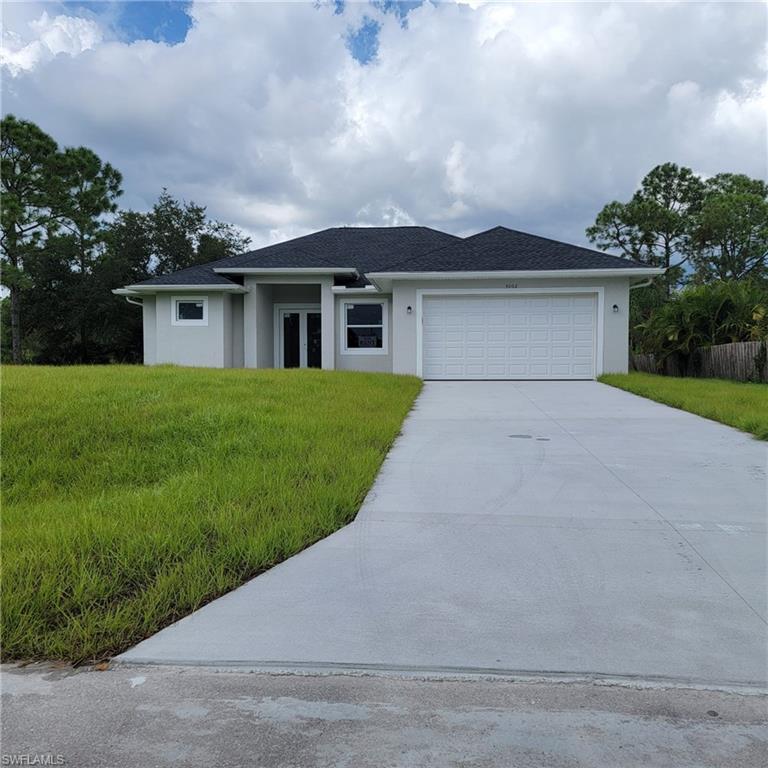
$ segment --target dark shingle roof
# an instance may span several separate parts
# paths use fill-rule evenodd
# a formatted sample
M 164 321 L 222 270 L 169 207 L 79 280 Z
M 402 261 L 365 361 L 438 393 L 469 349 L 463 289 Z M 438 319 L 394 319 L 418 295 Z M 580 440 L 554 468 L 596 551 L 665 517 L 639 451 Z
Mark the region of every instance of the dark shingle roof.
M 615 269 L 643 267 L 647 265 L 605 253 L 498 226 L 491 229 L 458 241 L 440 249 L 390 265 L 384 272 L 517 271 L 588 269 Z
M 499 226 L 464 239 L 426 227 L 344 227 L 332 228 L 207 264 L 192 267 L 145 281 L 141 285 L 174 285 L 233 284 L 232 280 L 215 272 L 214 268 L 263 268 L 267 269 L 336 268 L 356 268 L 360 277 L 352 282 L 347 278 L 347 285 L 367 285 L 366 273 L 407 272 L 564 270 L 571 269 L 618 269 L 647 266 L 620 257 Z
M 173 273 L 154 277 L 137 284 L 146 286 L 157 285 L 230 285 L 236 284 L 224 275 L 214 272 L 213 268 L 218 266 L 228 259 L 190 267 Z
M 410 226 L 406 227 L 341 227 L 328 229 L 208 264 L 145 281 L 140 285 L 183 284 L 195 280 L 195 284 L 232 282 L 214 272 L 212 268 L 245 268 L 285 269 L 349 267 L 356 268 L 361 278 L 353 283 L 359 285 L 369 282 L 362 277 L 366 272 L 380 271 L 392 263 L 428 252 L 460 240 L 455 236 L 425 227 Z

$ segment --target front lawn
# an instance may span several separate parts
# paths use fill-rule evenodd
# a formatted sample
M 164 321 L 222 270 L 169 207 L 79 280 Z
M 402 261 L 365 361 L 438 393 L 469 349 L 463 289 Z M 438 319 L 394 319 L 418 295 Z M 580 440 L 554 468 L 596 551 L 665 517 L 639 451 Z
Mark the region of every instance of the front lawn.
M 768 440 L 768 384 L 744 383 L 719 379 L 685 378 L 670 377 L 636 372 L 628 374 L 610 374 L 599 377 L 602 382 L 686 411 L 705 417 L 753 434 L 763 440 Z
M 65 659 L 76 662 L 106 657 L 124 649 L 352 521 L 421 386 L 418 378 L 342 372 L 217 370 L 116 366 L 112 367 L 4 367 L 2 397 L 2 654 L 4 659 Z

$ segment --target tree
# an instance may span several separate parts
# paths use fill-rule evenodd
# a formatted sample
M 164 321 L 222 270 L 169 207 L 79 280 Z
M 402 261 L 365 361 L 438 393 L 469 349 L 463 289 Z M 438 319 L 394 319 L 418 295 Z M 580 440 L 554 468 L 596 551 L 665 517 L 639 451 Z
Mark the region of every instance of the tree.
M 0 175 L 2 179 L 2 209 L 0 213 L 0 239 L 3 267 L 2 283 L 9 291 L 12 361 L 20 364 L 23 354 L 23 341 L 21 321 L 22 294 L 29 286 L 28 277 L 25 273 L 25 261 L 35 253 L 44 237 L 57 227 L 57 214 L 52 204 L 57 195 L 55 174 L 51 172 L 51 165 L 57 156 L 58 148 L 56 142 L 33 123 L 7 115 L 0 125 Z
M 192 202 L 181 203 L 164 189 L 150 212 L 121 211 L 114 219 L 106 231 L 104 252 L 94 265 L 94 273 L 100 286 L 102 301 L 99 311 L 100 324 L 105 340 L 109 340 L 112 360 L 140 361 L 142 344 L 142 320 L 140 311 L 110 293 L 113 288 L 142 281 L 154 275 L 163 274 L 196 264 L 205 263 L 238 254 L 246 250 L 250 239 L 230 224 L 208 219 L 205 207 Z
M 164 189 L 146 218 L 151 240 L 156 274 L 166 274 L 180 269 L 237 254 L 245 250 L 250 240 L 231 225 L 207 219 L 205 207 L 193 202 L 180 202 Z
M 624 257 L 667 269 L 666 282 L 668 291 L 682 279 L 684 266 L 692 256 L 690 233 L 692 218 L 701 208 L 705 191 L 704 182 L 689 169 L 670 162 L 654 167 L 643 179 L 640 187 L 626 204 L 616 201 L 609 203 L 599 212 L 593 225 L 587 228 L 586 233 L 589 240 L 602 250 L 617 249 Z
M 707 282 L 713 279 L 724 280 L 765 276 L 768 272 L 768 183 L 739 174 L 723 173 L 713 177 L 706 182 L 706 190 L 703 203 L 693 223 L 692 236 L 696 249 L 693 261 L 696 270 L 695 277 L 697 282 Z
M 79 362 L 86 363 L 93 362 L 91 355 L 91 337 L 99 316 L 95 311 L 100 293 L 105 289 L 94 280 L 94 266 L 105 240 L 106 227 L 104 216 L 116 212 L 116 200 L 121 194 L 122 175 L 108 163 L 103 163 L 97 155 L 88 148 L 67 148 L 57 159 L 60 196 L 57 206 L 61 212 L 61 225 L 64 235 L 52 240 L 48 250 L 56 249 L 70 264 L 73 275 L 70 306 L 68 318 L 76 332 L 79 348 Z

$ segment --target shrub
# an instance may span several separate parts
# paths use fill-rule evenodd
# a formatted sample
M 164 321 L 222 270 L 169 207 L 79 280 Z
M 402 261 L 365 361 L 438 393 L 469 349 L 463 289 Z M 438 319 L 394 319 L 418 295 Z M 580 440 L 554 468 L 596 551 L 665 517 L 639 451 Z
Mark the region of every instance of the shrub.
M 641 351 L 654 355 L 659 364 L 672 355 L 679 356 L 686 364 L 697 349 L 719 344 L 746 341 L 756 341 L 768 339 L 768 286 L 764 283 L 744 281 L 722 281 L 709 284 L 689 287 L 672 297 L 667 303 L 653 311 L 649 319 L 637 325 L 635 329 Z

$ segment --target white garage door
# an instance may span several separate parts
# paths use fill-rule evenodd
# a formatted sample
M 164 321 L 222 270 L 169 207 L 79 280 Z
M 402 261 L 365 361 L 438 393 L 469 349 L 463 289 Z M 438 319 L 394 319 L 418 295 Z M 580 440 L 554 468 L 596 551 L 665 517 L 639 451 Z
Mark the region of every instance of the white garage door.
M 425 296 L 423 302 L 422 348 L 422 374 L 425 379 L 590 379 L 595 377 L 596 337 L 596 294 L 509 296 Z

